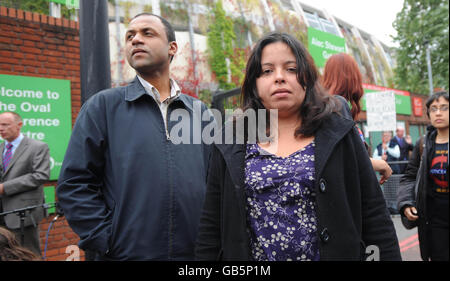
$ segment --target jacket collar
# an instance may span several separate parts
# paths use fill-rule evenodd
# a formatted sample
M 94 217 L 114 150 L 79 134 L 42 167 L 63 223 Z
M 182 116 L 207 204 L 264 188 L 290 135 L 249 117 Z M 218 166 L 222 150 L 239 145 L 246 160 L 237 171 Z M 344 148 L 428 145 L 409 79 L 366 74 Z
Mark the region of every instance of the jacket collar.
M 147 95 L 147 92 L 143 86 L 140 82 L 137 76 L 136 76 L 134 80 L 127 85 L 125 89 L 125 100 L 129 102 L 131 102 L 135 101 L 144 95 Z M 186 107 L 192 111 L 193 111 L 193 107 L 192 102 L 189 102 L 189 100 L 185 95 L 181 93 L 181 94 L 177 96 L 174 100 L 175 101 L 181 101 Z
M 354 128 L 355 122 L 346 118 L 344 118 L 338 114 L 335 113 L 330 116 L 328 120 L 324 121 L 321 127 L 317 132 L 315 138 L 316 147 L 315 158 L 315 170 L 316 178 L 320 177 L 327 161 L 336 145 L 350 130 Z
M 7 167 L 7 168 L 3 176 L 5 176 L 14 164 L 16 161 L 26 149 L 29 143 L 29 140 L 25 135 L 19 145 L 15 151 L 11 160 Z M 5 144 L 5 142 L 3 142 L 0 147 L 0 151 L 4 152 L 3 151 Z M 1 167 L 2 165 L 3 164 L 0 164 Z M 4 169 L 3 168 L 3 167 L 0 168 Z

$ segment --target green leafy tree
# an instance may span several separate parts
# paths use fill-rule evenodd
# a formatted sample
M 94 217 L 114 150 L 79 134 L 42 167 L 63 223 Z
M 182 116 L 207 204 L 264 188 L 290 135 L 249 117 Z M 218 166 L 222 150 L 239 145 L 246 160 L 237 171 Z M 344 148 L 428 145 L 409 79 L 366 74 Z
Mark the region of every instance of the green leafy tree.
M 221 89 L 230 89 L 236 86 L 228 80 L 228 68 L 231 67 L 231 59 L 233 55 L 233 41 L 235 37 L 232 19 L 228 18 L 225 14 L 222 4 L 222 1 L 218 0 L 215 4 L 212 11 L 213 15 L 213 19 L 207 34 L 208 54 L 208 60 L 212 70 L 215 75 Z M 227 65 L 227 59 L 230 63 Z
M 397 31 L 397 36 L 393 39 L 400 44 L 396 54 L 397 64 L 394 81 L 396 88 L 403 89 L 416 93 L 429 94 L 426 52 L 427 47 L 429 43 L 431 50 L 431 62 L 433 78 L 433 87 L 449 89 L 449 0 L 405 0 L 402 11 L 398 13 L 395 21 L 393 25 Z
M 49 7 L 49 0 L 19 0 L 21 1 L 13 0 L 4 0 L 0 2 L 0 4 L 9 7 L 22 10 L 31 12 L 35 12 L 41 14 L 49 15 L 50 10 Z M 70 19 L 73 14 L 75 13 L 74 9 L 68 9 L 65 5 L 61 5 L 61 16 L 64 18 Z

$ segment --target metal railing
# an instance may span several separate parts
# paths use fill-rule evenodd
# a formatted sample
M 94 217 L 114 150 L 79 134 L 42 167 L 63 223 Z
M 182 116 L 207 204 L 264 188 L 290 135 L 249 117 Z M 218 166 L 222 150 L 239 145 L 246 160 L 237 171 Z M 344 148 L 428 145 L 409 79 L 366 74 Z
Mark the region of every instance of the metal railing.
M 397 193 L 398 189 L 400 186 L 400 181 L 404 174 L 402 173 L 400 174 L 392 174 L 390 178 L 381 186 L 386 202 L 386 204 L 392 215 L 393 214 L 398 214 L 397 205 Z M 390 166 L 395 165 L 407 165 L 409 161 L 405 160 L 406 161 L 391 161 L 387 162 Z
M 223 91 L 214 93 L 212 97 L 211 108 L 217 109 L 221 112 L 222 116 L 222 120 L 225 121 L 225 114 L 224 101 L 229 98 L 240 94 L 241 88 L 237 88 L 227 91 Z

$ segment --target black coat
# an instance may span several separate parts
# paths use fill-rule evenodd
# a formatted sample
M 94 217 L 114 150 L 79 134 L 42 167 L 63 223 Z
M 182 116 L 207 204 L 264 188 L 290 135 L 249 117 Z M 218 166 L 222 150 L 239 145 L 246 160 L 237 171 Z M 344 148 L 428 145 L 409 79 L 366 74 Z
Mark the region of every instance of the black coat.
M 320 256 L 321 260 L 364 260 L 366 249 L 370 245 L 378 246 L 381 260 L 401 260 L 399 248 L 395 230 L 366 150 L 359 136 L 353 128 L 355 123 L 334 113 L 322 126 L 315 136 L 315 188 L 317 196 L 317 213 Z M 196 258 L 200 260 L 252 260 L 247 231 L 246 211 L 245 207 L 244 172 L 245 145 L 231 144 L 219 144 L 214 147 L 209 171 L 207 192 L 196 244 Z
M 427 211 L 427 198 L 431 183 L 428 175 L 435 148 L 435 142 L 437 131 L 434 127 L 429 126 L 425 138 L 422 157 L 420 151 L 420 139 L 417 141 L 405 172 L 400 182 L 400 187 L 397 196 L 397 207 L 403 217 L 404 215 L 404 209 L 409 206 L 413 206 L 417 209 L 419 218 L 417 222 L 421 256 L 423 260 L 429 260 L 430 256 L 430 252 L 428 250 L 429 245 L 427 235 L 430 225 L 430 217 Z M 416 180 L 418 180 L 417 186 L 417 190 L 415 190 L 416 184 Z M 446 173 L 449 173 L 448 168 Z

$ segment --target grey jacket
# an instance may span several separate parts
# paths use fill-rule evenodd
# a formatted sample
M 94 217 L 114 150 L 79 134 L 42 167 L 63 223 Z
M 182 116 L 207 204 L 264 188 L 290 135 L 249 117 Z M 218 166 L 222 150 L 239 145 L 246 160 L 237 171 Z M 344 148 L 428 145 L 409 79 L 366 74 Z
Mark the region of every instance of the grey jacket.
M 49 149 L 47 144 L 36 140 L 31 139 L 25 136 L 16 150 L 4 174 L 2 164 L 0 162 L 0 181 L 4 186 L 4 193 L 1 197 L 1 201 L 3 208 L 0 212 L 6 212 L 31 206 L 43 204 L 44 202 L 43 184 L 50 178 L 50 162 Z M 31 214 L 27 213 L 24 226 L 36 225 L 41 221 L 44 216 L 44 210 L 40 207 L 31 212 Z M 18 215 L 14 214 L 9 214 L 4 217 L 6 226 L 11 229 L 18 229 L 20 226 L 20 219 Z M 0 152 L 4 153 L 4 142 L 0 144 Z

